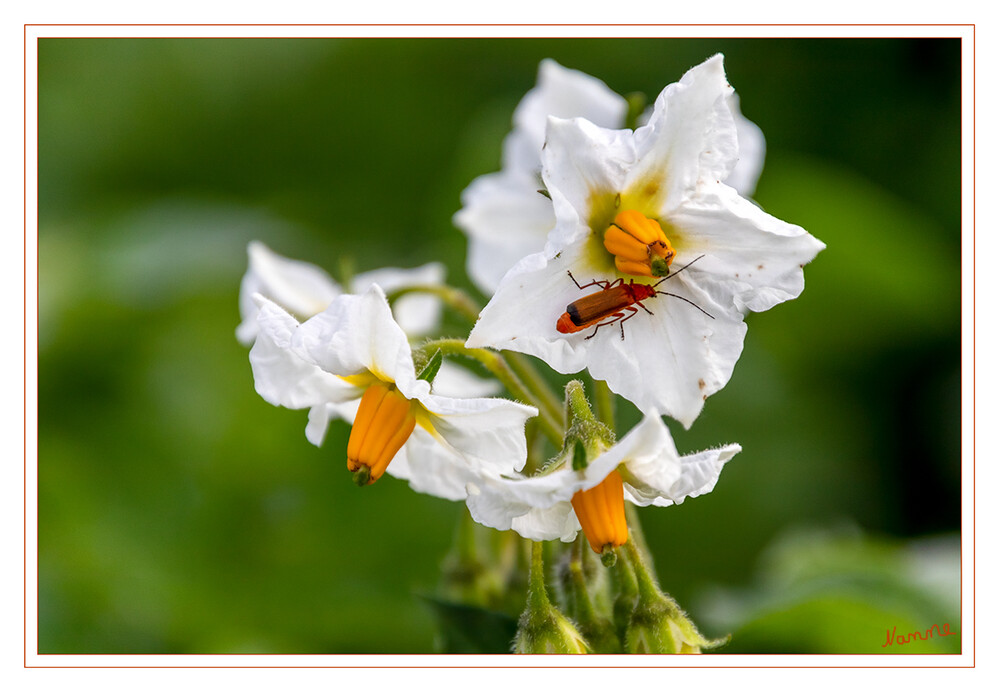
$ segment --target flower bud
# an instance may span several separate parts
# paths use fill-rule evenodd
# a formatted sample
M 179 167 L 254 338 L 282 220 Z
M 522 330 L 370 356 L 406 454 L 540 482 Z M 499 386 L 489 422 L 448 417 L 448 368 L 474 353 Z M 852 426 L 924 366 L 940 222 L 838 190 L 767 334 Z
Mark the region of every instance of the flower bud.
M 545 609 L 532 612 L 527 610 L 522 616 L 513 646 L 514 653 L 587 654 L 588 647 L 583 637 L 569 619 L 548 603 Z
M 632 614 L 626 635 L 626 652 L 631 653 L 655 653 L 662 654 L 685 653 L 701 653 L 702 649 L 717 647 L 727 642 L 727 637 L 716 640 L 708 640 L 700 634 L 694 624 L 670 597 L 660 594 L 658 599 L 640 598 L 638 605 Z

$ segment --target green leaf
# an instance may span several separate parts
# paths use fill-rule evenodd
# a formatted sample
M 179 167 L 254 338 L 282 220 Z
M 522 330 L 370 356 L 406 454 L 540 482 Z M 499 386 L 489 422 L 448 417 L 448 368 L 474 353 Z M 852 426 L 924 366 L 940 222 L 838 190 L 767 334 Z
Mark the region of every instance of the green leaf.
M 438 621 L 440 634 L 439 647 L 442 653 L 510 653 L 512 642 L 517 630 L 517 620 L 507 614 L 478 607 L 448 601 L 432 596 L 423 595 L 423 600 L 429 604 Z

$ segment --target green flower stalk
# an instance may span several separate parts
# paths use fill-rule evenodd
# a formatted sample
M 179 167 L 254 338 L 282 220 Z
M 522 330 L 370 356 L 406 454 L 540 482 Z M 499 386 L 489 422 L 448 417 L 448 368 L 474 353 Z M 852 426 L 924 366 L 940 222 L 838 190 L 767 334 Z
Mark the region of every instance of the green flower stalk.
M 597 605 L 591 595 L 591 589 L 599 593 L 601 583 L 607 584 L 598 578 L 597 569 L 588 570 L 586 563 L 591 553 L 584 548 L 584 542 L 580 537 L 572 545 L 567 568 L 566 594 L 570 604 L 569 609 L 578 625 L 579 630 L 596 653 L 620 653 L 622 649 L 613 621 L 598 611 Z
M 728 642 L 728 637 L 712 640 L 706 639 L 672 598 L 661 592 L 646 569 L 640 553 L 633 542 L 627 545 L 627 554 L 634 570 L 638 588 L 638 601 L 630 619 L 625 638 L 625 650 L 629 653 L 673 654 L 680 653 L 701 653 L 703 649 L 715 648 Z
M 543 560 L 542 556 L 543 546 L 542 542 L 533 542 L 530 576 L 526 607 L 520 618 L 518 630 L 513 643 L 513 653 L 583 654 L 588 652 L 589 648 L 583 636 L 568 618 L 557 610 L 549 599 L 545 582 Z

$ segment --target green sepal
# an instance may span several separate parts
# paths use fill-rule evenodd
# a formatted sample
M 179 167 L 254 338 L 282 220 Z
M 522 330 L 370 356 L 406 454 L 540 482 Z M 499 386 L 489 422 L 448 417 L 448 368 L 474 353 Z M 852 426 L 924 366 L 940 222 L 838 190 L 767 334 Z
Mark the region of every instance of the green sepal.
M 585 448 L 581 440 L 576 439 L 573 446 L 572 467 L 573 471 L 582 471 L 589 465 Z
M 439 371 L 443 361 L 443 355 L 440 349 L 437 349 L 417 376 L 417 380 L 424 380 L 432 383 Z

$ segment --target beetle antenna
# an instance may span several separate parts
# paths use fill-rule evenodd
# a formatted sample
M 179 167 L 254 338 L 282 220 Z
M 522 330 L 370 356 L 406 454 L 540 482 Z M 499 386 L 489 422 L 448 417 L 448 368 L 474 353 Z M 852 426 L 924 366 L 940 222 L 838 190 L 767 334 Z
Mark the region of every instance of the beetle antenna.
M 705 256 L 702 254 L 689 262 L 675 272 L 670 273 L 669 275 L 661 279 L 657 282 L 651 285 L 654 287 L 658 286 L 661 283 L 675 276 Z
M 714 319 L 713 315 L 704 310 L 690 300 L 676 294 L 665 292 L 657 291 L 657 294 L 671 296 L 679 299 L 691 305 L 697 309 L 710 318 Z

